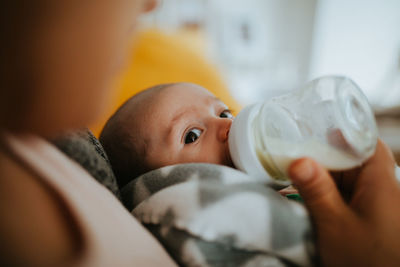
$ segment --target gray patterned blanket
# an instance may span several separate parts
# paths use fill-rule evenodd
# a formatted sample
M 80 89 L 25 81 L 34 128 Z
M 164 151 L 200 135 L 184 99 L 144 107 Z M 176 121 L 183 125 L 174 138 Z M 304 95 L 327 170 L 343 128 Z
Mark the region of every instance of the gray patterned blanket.
M 305 209 L 301 204 L 287 199 L 272 189 L 254 181 L 251 177 L 234 169 L 218 165 L 198 164 L 182 164 L 166 167 L 146 173 L 125 186 L 122 191 L 122 197 L 124 204 L 131 212 L 139 220 L 156 236 L 175 260 L 182 266 L 312 266 L 314 262 L 314 248 L 309 218 Z

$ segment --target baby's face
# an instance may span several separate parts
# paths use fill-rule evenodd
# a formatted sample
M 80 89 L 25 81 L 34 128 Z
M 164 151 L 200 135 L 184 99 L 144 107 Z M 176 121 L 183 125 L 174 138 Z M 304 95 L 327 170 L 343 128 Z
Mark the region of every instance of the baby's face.
M 229 153 L 228 142 L 228 135 L 233 119 L 231 112 L 226 105 L 205 89 L 196 85 L 183 83 L 171 85 L 157 94 L 154 101 L 145 109 L 142 123 L 141 124 L 146 152 L 146 162 L 153 169 L 168 165 L 180 163 L 199 162 L 213 163 L 222 165 L 233 166 Z

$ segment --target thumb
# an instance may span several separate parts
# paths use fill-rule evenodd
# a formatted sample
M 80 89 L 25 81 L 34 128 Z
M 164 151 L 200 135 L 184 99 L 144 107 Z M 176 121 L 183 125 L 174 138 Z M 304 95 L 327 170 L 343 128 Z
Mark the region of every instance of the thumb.
M 327 221 L 331 223 L 334 220 L 340 217 L 348 209 L 341 196 L 332 178 L 326 169 L 309 158 L 303 158 L 295 161 L 289 166 L 289 174 L 292 180 L 292 181 L 299 191 L 303 199 L 315 222 L 316 223 L 323 223 Z

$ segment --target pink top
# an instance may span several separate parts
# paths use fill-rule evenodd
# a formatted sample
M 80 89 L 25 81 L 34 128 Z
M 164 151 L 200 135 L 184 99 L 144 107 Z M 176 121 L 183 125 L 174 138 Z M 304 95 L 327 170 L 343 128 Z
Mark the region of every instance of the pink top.
M 73 264 L 75 266 L 94 266 L 98 267 L 105 266 L 177 266 L 152 235 L 135 219 L 109 191 L 95 180 L 80 166 L 68 158 L 52 145 L 44 140 L 34 136 L 7 136 L 9 148 L 47 184 L 64 200 L 79 229 L 83 236 L 83 251 Z

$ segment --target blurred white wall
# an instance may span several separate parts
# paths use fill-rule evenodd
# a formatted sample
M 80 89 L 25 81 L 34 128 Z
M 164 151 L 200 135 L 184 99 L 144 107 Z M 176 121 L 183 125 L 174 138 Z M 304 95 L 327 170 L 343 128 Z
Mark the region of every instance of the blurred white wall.
M 158 10 L 147 18 L 147 25 L 156 26 L 166 31 L 172 31 L 188 25 L 194 29 L 202 32 L 210 60 L 218 65 L 233 94 L 240 103 L 247 104 L 280 94 L 299 87 L 308 80 L 327 74 L 337 74 L 349 76 L 357 82 L 377 109 L 400 106 L 400 0 L 224 0 L 163 0 Z
M 248 104 L 261 99 L 286 92 L 304 82 L 308 76 L 311 42 L 316 0 L 254 0 L 240 1 L 220 0 L 218 1 L 208 1 L 207 25 L 213 57 L 219 64 L 225 75 L 234 96 L 244 104 Z
M 344 74 L 354 79 L 364 91 L 372 104 L 378 108 L 400 105 L 400 0 L 319 0 L 316 11 L 315 27 L 314 31 L 310 71 L 309 79 L 326 74 Z

